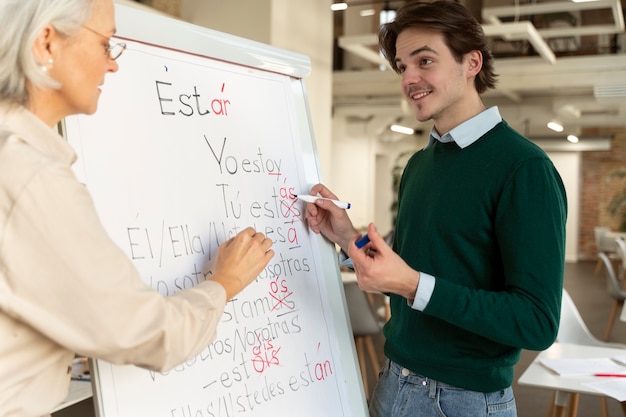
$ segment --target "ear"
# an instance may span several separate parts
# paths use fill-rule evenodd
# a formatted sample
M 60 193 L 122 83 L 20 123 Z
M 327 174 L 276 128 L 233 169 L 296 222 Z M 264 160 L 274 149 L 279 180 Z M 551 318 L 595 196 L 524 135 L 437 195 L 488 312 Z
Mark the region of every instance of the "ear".
M 467 62 L 468 76 L 474 77 L 479 73 L 482 68 L 483 61 L 481 52 L 477 50 L 473 50 L 466 55 Z
M 57 33 L 55 28 L 51 25 L 47 23 L 42 29 L 37 36 L 33 44 L 32 49 L 33 54 L 37 62 L 43 65 L 44 63 L 49 62 L 50 59 L 53 58 L 52 54 L 53 46 L 52 48 L 53 41 Z

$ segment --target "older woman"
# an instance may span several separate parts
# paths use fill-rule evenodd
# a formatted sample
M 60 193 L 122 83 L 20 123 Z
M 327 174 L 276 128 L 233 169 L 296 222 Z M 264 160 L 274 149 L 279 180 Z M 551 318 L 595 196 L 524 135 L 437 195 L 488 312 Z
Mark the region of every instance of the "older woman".
M 110 40 L 115 31 L 113 0 L 3 0 L 0 4 L 0 213 L 0 416 L 44 416 L 66 396 L 74 352 L 118 363 L 127 363 L 158 370 L 169 369 L 195 355 L 213 339 L 226 302 L 256 278 L 272 257 L 271 241 L 249 227 L 219 248 L 213 275 L 196 287 L 165 297 L 145 286 L 130 260 L 109 238 L 99 221 L 90 196 L 70 170 L 77 155 L 54 128 L 61 119 L 71 114 L 95 112 L 105 75 L 119 70 L 115 59 L 124 51 L 124 45 Z

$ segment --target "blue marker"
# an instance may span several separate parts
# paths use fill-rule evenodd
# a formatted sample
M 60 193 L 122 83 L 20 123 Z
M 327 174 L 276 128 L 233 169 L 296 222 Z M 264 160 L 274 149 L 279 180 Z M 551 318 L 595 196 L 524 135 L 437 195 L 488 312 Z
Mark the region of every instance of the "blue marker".
M 361 248 L 365 246 L 366 244 L 370 242 L 370 240 L 367 234 L 366 234 L 363 236 L 355 242 L 356 247 L 360 249 Z

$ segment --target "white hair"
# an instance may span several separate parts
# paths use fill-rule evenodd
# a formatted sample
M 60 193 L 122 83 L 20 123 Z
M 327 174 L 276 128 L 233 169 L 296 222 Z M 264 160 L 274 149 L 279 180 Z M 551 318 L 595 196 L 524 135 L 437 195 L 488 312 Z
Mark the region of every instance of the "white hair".
M 94 0 L 1 0 L 0 5 L 0 25 L 2 32 L 0 39 L 0 102 L 18 103 L 23 105 L 28 103 L 29 99 L 27 84 L 51 88 L 58 88 L 59 84 L 40 68 L 46 63 L 37 62 L 33 53 L 33 46 L 37 37 L 46 24 L 50 24 L 59 32 L 66 35 L 71 35 L 91 17 Z

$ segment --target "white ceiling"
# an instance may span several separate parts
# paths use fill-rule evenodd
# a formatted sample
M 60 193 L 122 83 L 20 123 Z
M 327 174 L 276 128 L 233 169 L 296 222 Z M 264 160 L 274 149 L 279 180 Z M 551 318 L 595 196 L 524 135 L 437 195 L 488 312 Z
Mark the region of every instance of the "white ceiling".
M 564 0 L 513 6 L 513 0 L 491 0 L 498 5 L 482 8 L 483 21 L 492 22 L 483 25 L 496 55 L 495 68 L 499 75 L 498 88 L 483 95 L 486 106 L 498 105 L 503 116 L 513 127 L 531 138 L 543 138 L 558 135 L 546 127 L 547 122 L 555 117 L 565 125 L 565 131 L 557 136 L 564 137 L 569 133 L 580 135 L 584 128 L 626 126 L 626 43 L 622 6 L 620 0 L 602 0 L 591 3 L 574 3 Z M 375 134 L 389 136 L 386 128 L 391 124 L 399 121 L 411 127 L 420 127 L 404 103 L 400 93 L 398 76 L 391 70 L 379 70 L 380 59 L 376 51 L 376 35 L 372 33 L 355 36 L 342 36 L 338 43 L 345 53 L 358 54 L 361 60 L 369 62 L 362 69 L 333 72 L 333 100 L 335 116 L 369 120 Z M 553 32 L 537 29 L 522 17 L 526 12 L 536 15 L 543 13 L 559 14 L 559 10 L 581 18 L 581 13 L 595 13 L 594 19 L 583 19 L 593 23 L 561 26 L 555 25 Z M 532 56 L 498 57 L 498 51 L 511 49 L 510 56 L 515 55 L 521 45 L 530 44 L 540 53 Z M 620 49 L 616 54 L 609 53 L 606 43 L 615 34 Z M 581 44 L 590 41 L 598 46 L 592 55 L 582 51 Z M 508 17 L 517 11 L 518 16 Z M 590 7 L 595 9 L 590 12 L 585 11 Z M 428 124 L 421 128 L 429 129 Z

